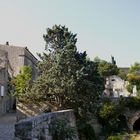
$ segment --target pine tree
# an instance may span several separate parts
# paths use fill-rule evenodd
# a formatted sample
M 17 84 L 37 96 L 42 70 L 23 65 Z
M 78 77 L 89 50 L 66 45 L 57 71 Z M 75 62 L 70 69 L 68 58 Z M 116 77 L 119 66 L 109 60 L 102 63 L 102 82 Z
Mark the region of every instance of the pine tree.
M 77 41 L 76 34 L 71 33 L 65 26 L 58 25 L 60 26 L 55 25 L 52 29 L 48 28 L 47 30 L 47 34 L 43 36 L 46 42 L 46 46 L 45 51 L 43 55 L 39 54 L 41 61 L 39 67 L 40 71 L 40 75 L 38 79 L 33 86 L 32 92 L 36 100 L 46 100 L 59 108 L 57 109 L 64 109 L 73 108 L 78 116 L 85 116 L 87 112 L 92 112 L 95 108 L 94 106 L 98 98 L 102 94 L 103 88 L 103 80 L 99 73 L 98 74 L 98 69 L 97 64 L 91 61 L 86 58 L 86 52 L 80 53 L 77 51 L 76 44 Z

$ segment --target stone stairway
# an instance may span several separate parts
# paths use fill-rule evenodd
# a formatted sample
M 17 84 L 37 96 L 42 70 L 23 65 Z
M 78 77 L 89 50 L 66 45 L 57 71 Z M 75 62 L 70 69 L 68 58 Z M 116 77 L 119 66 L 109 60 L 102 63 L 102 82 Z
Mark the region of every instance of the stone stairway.
M 14 140 L 14 125 L 16 121 L 16 113 L 7 113 L 7 114 L 0 116 L 0 140 Z

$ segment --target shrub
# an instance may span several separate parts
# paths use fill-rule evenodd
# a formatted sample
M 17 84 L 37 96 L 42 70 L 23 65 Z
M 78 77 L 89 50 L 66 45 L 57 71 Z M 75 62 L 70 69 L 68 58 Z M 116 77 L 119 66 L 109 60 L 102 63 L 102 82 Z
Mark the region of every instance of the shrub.
M 79 136 L 80 140 L 97 140 L 97 136 L 96 138 L 95 132 L 93 128 L 90 124 L 91 123 L 86 122 L 86 120 L 80 120 L 80 122 L 78 122 L 78 128 Z
M 131 109 L 140 109 L 140 98 L 138 97 L 133 97 L 129 98 L 129 99 L 125 104 L 125 106 Z
M 71 127 L 69 124 L 69 120 L 66 118 L 61 118 L 54 120 L 51 125 L 50 130 L 51 134 L 52 132 L 53 140 L 73 140 L 76 136 L 76 129 L 75 127 Z

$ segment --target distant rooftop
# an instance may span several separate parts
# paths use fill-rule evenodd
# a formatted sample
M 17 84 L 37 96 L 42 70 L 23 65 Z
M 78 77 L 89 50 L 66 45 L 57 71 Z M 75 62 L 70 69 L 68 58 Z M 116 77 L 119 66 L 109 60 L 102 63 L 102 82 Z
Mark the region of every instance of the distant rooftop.
M 28 52 L 37 60 L 38 60 L 29 50 L 26 45 L 25 47 L 20 46 L 10 45 L 9 42 L 6 42 L 6 44 L 0 44 L 0 48 L 1 46 L 6 47 L 11 47 L 20 49 L 20 48 L 24 49 Z

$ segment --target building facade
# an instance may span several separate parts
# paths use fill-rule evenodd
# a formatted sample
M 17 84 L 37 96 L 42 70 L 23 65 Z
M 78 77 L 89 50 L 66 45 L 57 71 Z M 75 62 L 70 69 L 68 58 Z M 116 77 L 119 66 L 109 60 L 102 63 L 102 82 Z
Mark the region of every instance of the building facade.
M 9 110 L 13 108 L 14 103 L 15 99 L 9 94 L 8 89 L 8 78 L 11 77 L 11 78 L 19 74 L 20 70 L 23 66 L 30 66 L 32 69 L 32 73 L 33 79 L 36 79 L 37 77 L 37 65 L 38 61 L 34 56 L 28 49 L 29 48 L 25 47 L 12 46 L 7 43 L 6 45 L 0 45 L 0 115 L 5 113 L 9 111 Z
M 10 102 L 10 99 L 7 93 L 8 93 L 8 58 L 7 60 L 8 56 L 8 53 L 6 51 L 2 50 L 0 52 L 0 114 L 1 114 L 5 113 L 8 109 L 9 108 L 8 103 L 9 100 Z
M 108 76 L 106 79 L 105 89 L 103 95 L 103 96 L 108 97 L 112 97 L 117 98 L 122 96 L 123 97 L 137 96 L 137 87 L 135 86 L 133 87 L 133 91 L 131 94 L 127 89 L 127 87 L 129 83 L 127 83 L 129 82 L 122 79 L 118 76 L 116 75 L 111 75 L 113 76 Z

